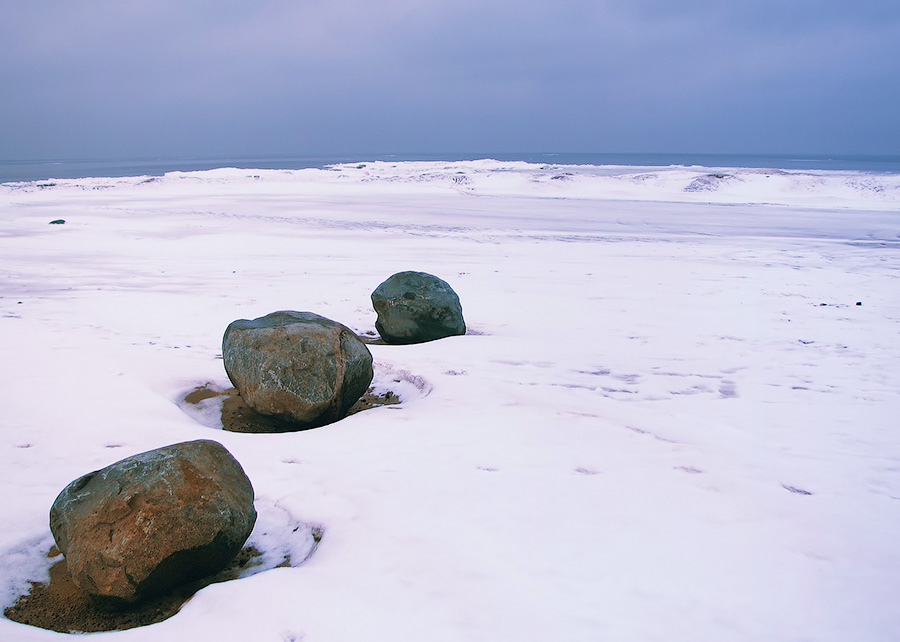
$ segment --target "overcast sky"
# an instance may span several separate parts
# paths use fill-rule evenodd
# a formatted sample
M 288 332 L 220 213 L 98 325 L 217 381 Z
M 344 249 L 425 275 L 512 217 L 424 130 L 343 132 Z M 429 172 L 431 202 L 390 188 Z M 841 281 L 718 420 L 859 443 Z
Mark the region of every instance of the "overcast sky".
M 0 159 L 421 152 L 900 153 L 900 0 L 10 0 L 0 0 Z

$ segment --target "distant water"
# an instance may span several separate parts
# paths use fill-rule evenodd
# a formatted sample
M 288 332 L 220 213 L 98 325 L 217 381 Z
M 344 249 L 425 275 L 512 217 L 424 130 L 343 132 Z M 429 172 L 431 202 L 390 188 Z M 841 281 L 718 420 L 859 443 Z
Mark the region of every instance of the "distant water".
M 193 171 L 229 167 L 252 169 L 291 169 L 320 168 L 331 164 L 370 161 L 457 161 L 490 158 L 503 161 L 523 161 L 540 164 L 583 165 L 665 166 L 744 167 L 801 170 L 833 170 L 884 173 L 900 173 L 900 156 L 834 155 L 771 155 L 701 154 L 565 153 L 501 154 L 485 152 L 469 154 L 369 154 L 320 156 L 218 157 L 77 159 L 55 160 L 0 160 L 0 182 L 123 176 L 159 176 L 172 171 Z

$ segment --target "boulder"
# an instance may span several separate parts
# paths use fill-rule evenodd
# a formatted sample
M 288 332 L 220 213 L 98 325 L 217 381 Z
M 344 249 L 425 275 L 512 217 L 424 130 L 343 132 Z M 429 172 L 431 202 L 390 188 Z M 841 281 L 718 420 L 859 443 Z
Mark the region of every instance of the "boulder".
M 385 342 L 395 344 L 420 343 L 450 336 L 465 334 L 466 328 L 459 299 L 449 284 L 435 276 L 421 272 L 408 271 L 395 274 L 379 285 L 371 295 L 372 302 L 377 315 L 376 328 Z
M 227 327 L 223 341 L 223 358 L 227 374 L 245 402 L 256 412 L 274 417 L 285 423 L 285 430 L 296 430 L 321 426 L 341 419 L 352 405 L 365 393 L 373 378 L 372 355 L 355 333 L 341 324 L 310 312 L 280 311 L 252 320 L 236 320 Z
M 220 443 L 208 440 L 197 440 L 168 446 L 132 456 L 73 481 L 56 498 L 50 511 L 50 529 L 75 584 L 104 609 L 124 607 L 165 592 L 181 584 L 213 574 L 224 568 L 240 550 L 253 528 L 256 518 L 252 485 L 240 465 Z

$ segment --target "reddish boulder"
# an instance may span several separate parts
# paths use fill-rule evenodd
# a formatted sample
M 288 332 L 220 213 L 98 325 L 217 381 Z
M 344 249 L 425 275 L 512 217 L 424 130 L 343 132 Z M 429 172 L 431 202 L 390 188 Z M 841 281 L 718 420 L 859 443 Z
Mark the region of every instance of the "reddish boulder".
M 253 488 L 241 466 L 221 444 L 206 439 L 172 445 L 132 456 L 75 480 L 58 495 L 50 510 L 50 528 L 75 584 L 93 598 L 98 606 L 109 608 L 123 607 L 164 592 L 176 586 L 217 572 L 226 566 L 241 548 L 251 532 L 256 519 Z

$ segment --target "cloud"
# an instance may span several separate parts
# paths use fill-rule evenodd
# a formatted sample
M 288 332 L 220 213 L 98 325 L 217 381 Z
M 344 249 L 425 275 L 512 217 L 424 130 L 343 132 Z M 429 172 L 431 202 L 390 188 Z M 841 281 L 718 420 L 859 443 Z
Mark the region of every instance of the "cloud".
M 261 2 L 140 0 L 129 2 L 48 0 L 28 3 L 6 2 L 0 30 L 1 84 L 8 89 L 0 116 L 18 126 L 0 136 L 5 154 L 57 154 L 63 147 L 109 153 L 118 148 L 166 153 L 204 148 L 232 154 L 237 148 L 276 151 L 369 148 L 456 150 L 462 145 L 510 149 L 659 150 L 708 145 L 733 148 L 828 146 L 827 131 L 844 145 L 873 148 L 899 128 L 884 102 L 897 100 L 900 63 L 900 5 L 894 2 L 818 0 L 732 2 L 636 0 L 626 3 L 599 0 L 521 1 L 434 0 L 430 2 L 339 0 Z M 865 114 L 870 126 L 849 125 Z

